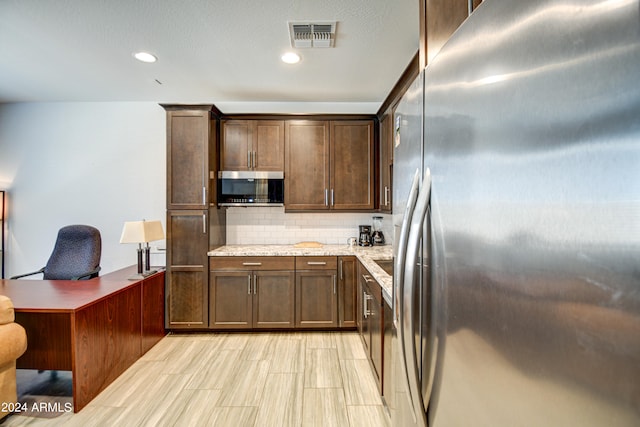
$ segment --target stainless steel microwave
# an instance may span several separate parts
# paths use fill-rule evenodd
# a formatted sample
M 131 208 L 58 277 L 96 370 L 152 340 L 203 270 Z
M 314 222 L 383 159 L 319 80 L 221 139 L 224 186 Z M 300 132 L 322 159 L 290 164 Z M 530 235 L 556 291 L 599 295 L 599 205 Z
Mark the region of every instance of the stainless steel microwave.
M 284 206 L 284 173 L 271 171 L 220 171 L 218 174 L 218 206 Z

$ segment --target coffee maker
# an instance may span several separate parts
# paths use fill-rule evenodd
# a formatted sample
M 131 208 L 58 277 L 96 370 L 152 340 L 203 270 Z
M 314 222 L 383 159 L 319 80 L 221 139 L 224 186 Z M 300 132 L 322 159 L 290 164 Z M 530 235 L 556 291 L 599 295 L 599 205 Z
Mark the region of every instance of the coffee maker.
M 360 225 L 359 228 L 359 237 L 358 242 L 359 246 L 372 246 L 371 237 L 371 226 L 367 225 Z
M 385 239 L 382 230 L 382 221 L 383 217 L 379 216 L 373 216 L 373 232 L 371 236 L 371 241 L 373 245 L 385 245 Z

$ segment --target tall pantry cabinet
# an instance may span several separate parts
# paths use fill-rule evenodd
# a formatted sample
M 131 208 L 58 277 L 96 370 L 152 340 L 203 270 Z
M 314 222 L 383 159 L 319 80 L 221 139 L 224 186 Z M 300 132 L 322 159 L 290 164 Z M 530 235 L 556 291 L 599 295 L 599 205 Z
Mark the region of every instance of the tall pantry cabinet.
M 215 207 L 215 183 L 217 167 L 217 122 L 214 107 L 210 105 L 194 106 L 163 105 L 167 113 L 167 262 L 166 285 L 166 329 L 195 329 L 208 327 L 208 251 L 225 243 L 225 212 Z

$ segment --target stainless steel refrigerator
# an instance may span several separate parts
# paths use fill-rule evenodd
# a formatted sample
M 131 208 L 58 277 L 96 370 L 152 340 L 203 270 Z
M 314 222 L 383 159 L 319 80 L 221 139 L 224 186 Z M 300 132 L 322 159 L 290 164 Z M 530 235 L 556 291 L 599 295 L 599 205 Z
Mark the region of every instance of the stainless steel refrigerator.
M 639 426 L 640 418 L 640 0 L 509 1 L 486 0 L 468 18 L 416 80 L 396 109 L 394 168 L 394 322 L 397 328 L 393 354 L 395 389 L 391 405 L 393 426 Z

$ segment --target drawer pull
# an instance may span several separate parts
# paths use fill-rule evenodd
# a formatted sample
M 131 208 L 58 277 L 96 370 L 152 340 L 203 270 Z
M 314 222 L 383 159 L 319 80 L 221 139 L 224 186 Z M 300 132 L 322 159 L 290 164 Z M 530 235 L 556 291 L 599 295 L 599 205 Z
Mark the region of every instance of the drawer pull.
M 374 280 L 370 277 L 372 276 L 366 275 L 363 274 L 362 276 L 366 283 L 374 282 Z
M 321 261 L 308 261 L 307 264 L 310 265 L 327 265 L 327 262 Z
M 245 266 L 260 266 L 263 264 L 260 262 L 243 262 L 242 265 Z

